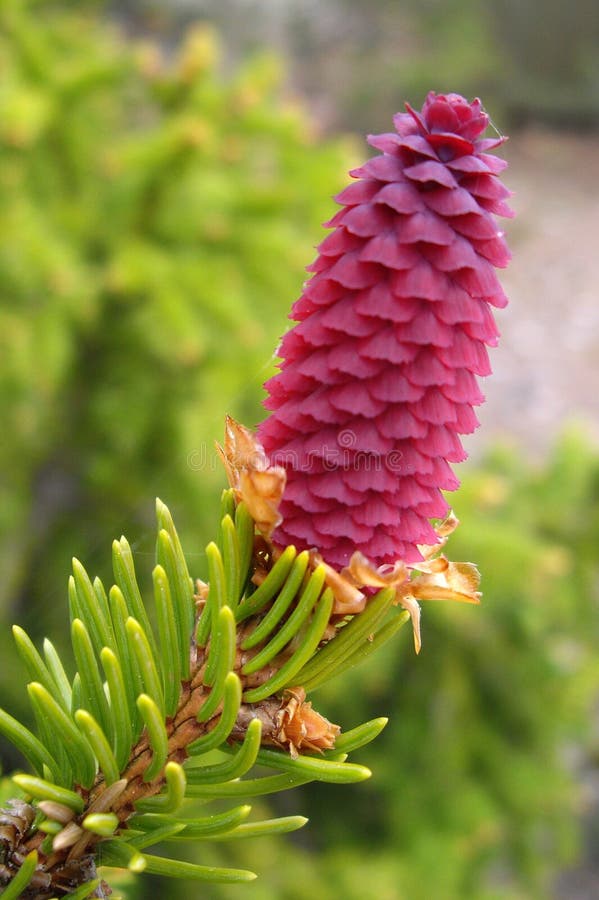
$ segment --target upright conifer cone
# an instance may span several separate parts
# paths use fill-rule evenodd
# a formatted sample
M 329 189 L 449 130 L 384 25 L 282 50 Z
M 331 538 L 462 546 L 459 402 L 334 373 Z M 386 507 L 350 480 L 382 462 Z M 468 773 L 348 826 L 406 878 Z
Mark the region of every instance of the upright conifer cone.
M 493 268 L 507 265 L 509 252 L 493 215 L 512 215 L 504 199 L 510 194 L 497 177 L 507 163 L 486 152 L 504 140 L 480 138 L 489 121 L 478 99 L 469 103 L 460 95 L 429 95 L 420 114 L 409 107 L 393 119 L 397 133 L 370 136 L 367 141 L 381 153 L 350 174 L 357 179 L 336 198 L 342 207 L 327 225 L 334 229 L 319 246 L 319 256 L 309 269 L 313 273 L 290 315 L 297 323 L 282 339 L 280 372 L 267 383 L 269 417 L 259 426 L 259 437 L 272 463 L 286 467 L 287 483 L 280 509 L 283 519 L 273 538 L 277 544 L 319 549 L 326 561 L 338 568 L 347 565 L 353 552 L 359 549 L 376 565 L 421 559 L 417 544 L 433 544 L 437 539 L 429 519 L 443 517 L 449 509 L 441 491 L 456 489 L 458 482 L 448 464 L 466 458 L 459 435 L 472 432 L 478 424 L 473 408 L 484 400 L 475 378 L 491 372 L 486 347 L 497 344 L 498 334 L 490 307 L 503 307 L 507 302 Z

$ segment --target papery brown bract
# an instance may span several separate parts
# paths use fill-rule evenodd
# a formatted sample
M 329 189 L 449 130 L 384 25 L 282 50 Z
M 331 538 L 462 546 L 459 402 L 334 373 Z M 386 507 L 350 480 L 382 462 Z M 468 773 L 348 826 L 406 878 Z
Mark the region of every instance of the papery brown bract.
M 250 430 L 246 428 L 228 415 L 225 424 L 225 437 L 224 446 L 217 445 L 217 449 L 225 468 L 230 485 L 235 491 L 237 501 L 244 501 L 260 532 L 269 540 L 274 529 L 281 521 L 279 507 L 286 481 L 286 473 L 282 467 L 270 464 L 262 446 Z
M 445 521 L 433 527 L 438 540 L 438 545 L 421 546 L 419 549 L 423 558 L 418 562 L 410 564 L 398 561 L 393 565 L 384 564 L 377 567 L 358 550 L 353 554 L 348 565 L 339 573 L 327 565 L 327 583 L 335 595 L 334 613 L 338 615 L 357 614 L 363 610 L 371 593 L 382 589 L 391 588 L 395 591 L 395 603 L 408 611 L 412 624 L 415 649 L 418 654 L 421 648 L 420 615 L 419 600 L 448 600 L 457 602 L 479 604 L 481 595 L 479 591 L 480 575 L 475 565 L 468 562 L 452 562 L 438 551 L 459 523 L 452 513 Z

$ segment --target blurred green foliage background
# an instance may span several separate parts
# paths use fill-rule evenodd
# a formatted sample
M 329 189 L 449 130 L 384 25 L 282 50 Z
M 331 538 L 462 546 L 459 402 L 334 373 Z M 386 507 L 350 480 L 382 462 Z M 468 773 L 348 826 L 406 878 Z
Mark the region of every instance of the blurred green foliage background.
M 67 576 L 73 554 L 102 577 L 108 577 L 109 543 L 124 530 L 149 573 L 153 549 L 153 498 L 157 493 L 171 506 L 196 575 L 200 575 L 223 479 L 212 448 L 226 411 L 250 425 L 260 419 L 261 384 L 272 370 L 273 352 L 334 195 L 360 152 L 357 139 L 319 134 L 314 122 L 284 88 L 284 68 L 270 50 L 248 56 L 277 25 L 276 17 L 256 22 L 254 3 L 197 4 L 224 32 L 222 52 L 216 32 L 204 24 L 188 27 L 194 5 L 78 3 L 3 0 L 0 9 L 0 391 L 3 433 L 0 443 L 0 705 L 25 718 L 24 690 L 14 692 L 18 665 L 8 626 L 18 620 L 38 641 L 46 632 L 63 650 Z M 476 560 L 483 573 L 483 608 L 425 607 L 423 653 L 415 659 L 407 633 L 364 668 L 315 696 L 319 708 L 346 728 L 374 715 L 391 715 L 389 729 L 361 758 L 376 773 L 369 785 L 343 789 L 320 785 L 280 797 L 278 809 L 309 814 L 312 824 L 294 840 L 266 840 L 189 850 L 199 861 L 246 865 L 264 874 L 249 888 L 211 886 L 208 894 L 185 885 L 134 883 L 122 889 L 130 900 L 147 896 L 263 900 L 369 900 L 526 900 L 551 896 L 557 873 L 582 859 L 581 819 L 595 760 L 599 578 L 599 453 L 582 434 L 570 432 L 541 464 L 526 463 L 519 451 L 496 447 L 466 473 L 454 505 L 463 525 L 450 543 L 451 558 Z M 376 120 L 392 93 L 417 99 L 430 88 L 430 71 L 459 91 L 484 94 L 510 121 L 551 121 L 567 108 L 571 124 L 599 123 L 599 82 L 590 49 L 599 32 L 592 16 L 582 38 L 562 22 L 562 5 L 547 3 L 542 36 L 532 30 L 534 3 L 427 2 L 402 4 L 404 53 L 388 54 L 394 3 L 331 2 L 352 30 L 368 29 L 369 41 L 341 43 L 337 70 L 329 53 L 330 15 L 317 33 L 305 8 L 283 3 L 296 20 L 290 65 L 308 97 L 330 79 L 323 113 L 330 126 L 384 129 L 388 116 Z M 5 771 L 20 763 L 5 747 Z M 579 0 L 579 26 L 592 7 Z M 564 52 L 548 55 L 551 40 Z

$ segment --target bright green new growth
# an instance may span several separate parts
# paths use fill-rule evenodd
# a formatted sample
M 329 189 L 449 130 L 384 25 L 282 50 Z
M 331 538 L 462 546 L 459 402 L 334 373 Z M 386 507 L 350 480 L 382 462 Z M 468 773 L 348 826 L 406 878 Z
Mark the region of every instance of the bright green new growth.
M 34 774 L 17 773 L 12 780 L 40 813 L 18 849 L 25 863 L 15 869 L 2 895 L 44 898 L 64 896 L 57 873 L 68 854 L 70 867 L 82 861 L 77 897 L 95 894 L 95 869 L 84 868 L 82 860 L 92 852 L 97 863 L 164 875 L 216 882 L 244 882 L 256 877 L 249 871 L 198 865 L 148 855 L 145 850 L 160 841 L 222 840 L 288 832 L 304 826 L 306 819 L 296 816 L 246 822 L 252 807 L 243 805 L 201 817 L 184 817 L 185 799 L 241 799 L 271 794 L 310 781 L 353 783 L 369 777 L 369 769 L 346 761 L 347 754 L 374 739 L 387 722 L 378 718 L 342 735 L 313 709 L 309 712 L 331 732 L 320 746 L 309 734 L 304 752 L 301 738 L 287 736 L 283 723 L 302 705 L 303 686 L 317 686 L 370 654 L 408 620 L 407 612 L 389 614 L 394 592 L 382 591 L 353 619 L 332 618 L 335 597 L 325 582 L 325 567 L 310 568 L 308 555 L 288 546 L 264 571 L 264 559 L 254 561 L 254 524 L 243 501 L 236 506 L 232 490 L 223 492 L 218 539 L 206 547 L 210 585 L 199 585 L 197 596 L 172 518 L 165 505 L 157 501 L 158 532 L 153 580 L 154 611 L 149 611 L 139 589 L 131 550 L 124 537 L 113 543 L 114 584 L 107 593 L 98 578 L 94 582 L 76 559 L 69 585 L 72 647 L 77 669 L 73 679 L 51 643 L 46 641 L 42 658 L 23 629 L 14 628 L 16 645 L 31 679 L 28 690 L 40 738 L 7 713 L 0 710 L 0 730 L 27 758 Z M 251 776 L 254 765 L 270 768 L 275 774 Z M 259 587 L 252 582 L 255 566 L 262 567 Z M 219 762 L 205 755 L 217 749 L 225 754 Z M 33 887 L 44 868 L 47 885 Z

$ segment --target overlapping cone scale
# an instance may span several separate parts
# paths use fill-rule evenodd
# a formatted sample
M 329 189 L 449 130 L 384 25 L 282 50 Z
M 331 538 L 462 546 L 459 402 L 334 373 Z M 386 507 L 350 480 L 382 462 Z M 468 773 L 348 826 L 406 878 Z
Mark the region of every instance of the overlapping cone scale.
M 478 424 L 474 408 L 484 400 L 475 377 L 490 374 L 487 347 L 496 345 L 498 336 L 491 309 L 507 302 L 494 270 L 509 261 L 509 252 L 494 217 L 512 215 L 505 201 L 510 194 L 497 177 L 507 163 L 487 152 L 504 140 L 481 138 L 489 121 L 478 100 L 470 103 L 458 95 L 429 95 L 420 114 L 409 107 L 394 118 L 396 132 L 368 137 L 369 143 L 380 153 L 350 174 L 356 179 L 335 198 L 342 207 L 327 225 L 333 229 L 319 246 L 311 277 L 290 313 L 296 324 L 282 339 L 280 372 L 266 383 L 268 416 L 257 432 L 271 463 L 286 469 L 287 481 L 279 511 L 283 519 L 274 534 L 276 544 L 318 549 L 326 561 L 337 568 L 346 566 L 357 549 L 376 565 L 420 559 L 419 544 L 434 544 L 437 539 L 429 519 L 443 517 L 449 508 L 442 493 L 459 485 L 449 465 L 466 458 L 459 435 L 471 433 Z

